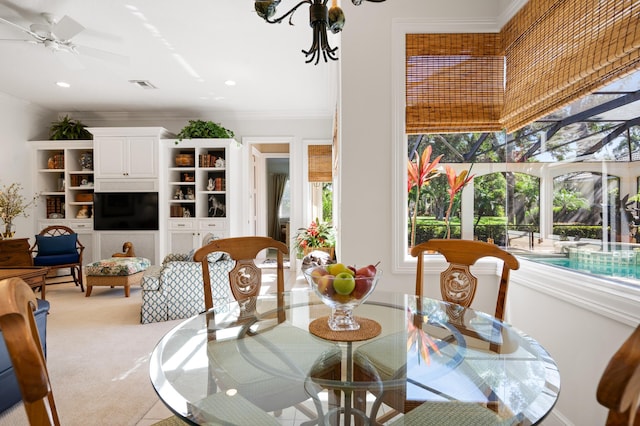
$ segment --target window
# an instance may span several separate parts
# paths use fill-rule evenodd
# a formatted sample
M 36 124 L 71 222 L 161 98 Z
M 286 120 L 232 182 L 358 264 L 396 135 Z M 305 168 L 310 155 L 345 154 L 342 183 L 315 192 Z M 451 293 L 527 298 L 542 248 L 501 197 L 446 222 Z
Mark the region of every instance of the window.
M 414 161 L 427 149 L 432 150 L 428 161 L 439 161 L 437 170 L 417 195 L 417 188 L 405 189 L 404 244 L 406 257 L 413 237 L 416 244 L 431 238 L 460 238 L 490 241 L 523 255 L 530 255 L 547 260 L 554 265 L 571 266 L 590 273 L 604 275 L 640 286 L 640 239 L 637 203 L 640 198 L 638 161 L 640 154 L 640 102 L 635 100 L 640 89 L 640 71 L 575 102 L 513 133 L 467 133 L 406 135 L 406 157 Z M 458 174 L 467 171 L 474 179 L 451 200 L 446 175 L 447 168 Z
M 290 195 L 290 179 L 287 178 L 282 196 L 279 207 L 278 215 L 281 222 L 288 222 L 290 215 L 291 204 Z

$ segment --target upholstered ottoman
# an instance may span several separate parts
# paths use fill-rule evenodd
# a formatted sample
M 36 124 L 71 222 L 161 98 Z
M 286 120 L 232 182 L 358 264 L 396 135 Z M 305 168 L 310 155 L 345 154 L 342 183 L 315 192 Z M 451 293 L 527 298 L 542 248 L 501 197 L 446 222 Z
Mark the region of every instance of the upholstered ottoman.
M 108 286 L 112 287 L 119 286 L 124 286 L 125 296 L 129 298 L 130 292 L 130 286 L 141 282 L 144 271 L 151 265 L 148 259 L 140 257 L 112 257 L 112 258 L 101 260 L 87 265 L 85 270 L 86 274 L 86 282 L 87 288 L 86 293 L 86 297 L 90 296 L 93 286 Z

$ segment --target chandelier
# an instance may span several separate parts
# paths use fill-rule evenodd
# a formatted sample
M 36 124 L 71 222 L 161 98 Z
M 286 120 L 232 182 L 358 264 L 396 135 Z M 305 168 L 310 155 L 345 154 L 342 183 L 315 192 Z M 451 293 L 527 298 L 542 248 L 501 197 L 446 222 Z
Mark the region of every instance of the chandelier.
M 292 19 L 295 12 L 304 4 L 309 4 L 310 25 L 313 32 L 313 40 L 309 50 L 302 50 L 306 57 L 306 63 L 314 62 L 317 66 L 321 56 L 327 63 L 329 59 L 333 60 L 337 60 L 337 47 L 332 48 L 329 44 L 327 36 L 327 31 L 337 34 L 343 29 L 345 22 L 345 17 L 343 11 L 337 4 L 337 0 L 332 0 L 332 5 L 329 9 L 327 6 L 328 0 L 302 0 L 285 13 L 279 17 L 274 18 L 281 0 L 255 0 L 255 9 L 259 16 L 267 22 L 271 24 L 280 23 L 288 17 L 290 25 L 294 25 Z M 363 1 L 378 2 L 383 2 L 386 0 L 351 0 L 354 5 L 359 6 Z

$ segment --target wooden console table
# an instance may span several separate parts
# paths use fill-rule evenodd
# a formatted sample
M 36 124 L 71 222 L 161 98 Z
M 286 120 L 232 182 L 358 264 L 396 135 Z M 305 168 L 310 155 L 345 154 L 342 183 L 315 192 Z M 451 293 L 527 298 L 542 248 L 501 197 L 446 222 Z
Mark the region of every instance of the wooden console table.
M 18 266 L 33 266 L 33 260 L 30 252 L 30 248 L 28 238 L 17 238 L 13 239 L 6 239 L 0 240 L 0 266 L 9 266 L 13 267 Z
M 0 267 L 0 280 L 16 277 L 23 279 L 33 289 L 40 287 L 41 291 L 41 299 L 45 301 L 46 281 L 46 276 L 50 268 L 42 267 L 16 267 L 12 268 Z

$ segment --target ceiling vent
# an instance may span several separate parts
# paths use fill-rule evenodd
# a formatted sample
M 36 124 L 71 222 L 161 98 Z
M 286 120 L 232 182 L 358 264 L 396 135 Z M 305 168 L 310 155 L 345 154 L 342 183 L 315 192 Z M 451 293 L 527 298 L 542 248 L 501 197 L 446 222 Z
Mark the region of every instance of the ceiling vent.
M 141 88 L 146 89 L 156 89 L 158 88 L 149 82 L 150 81 L 145 80 L 129 80 L 129 82 Z

